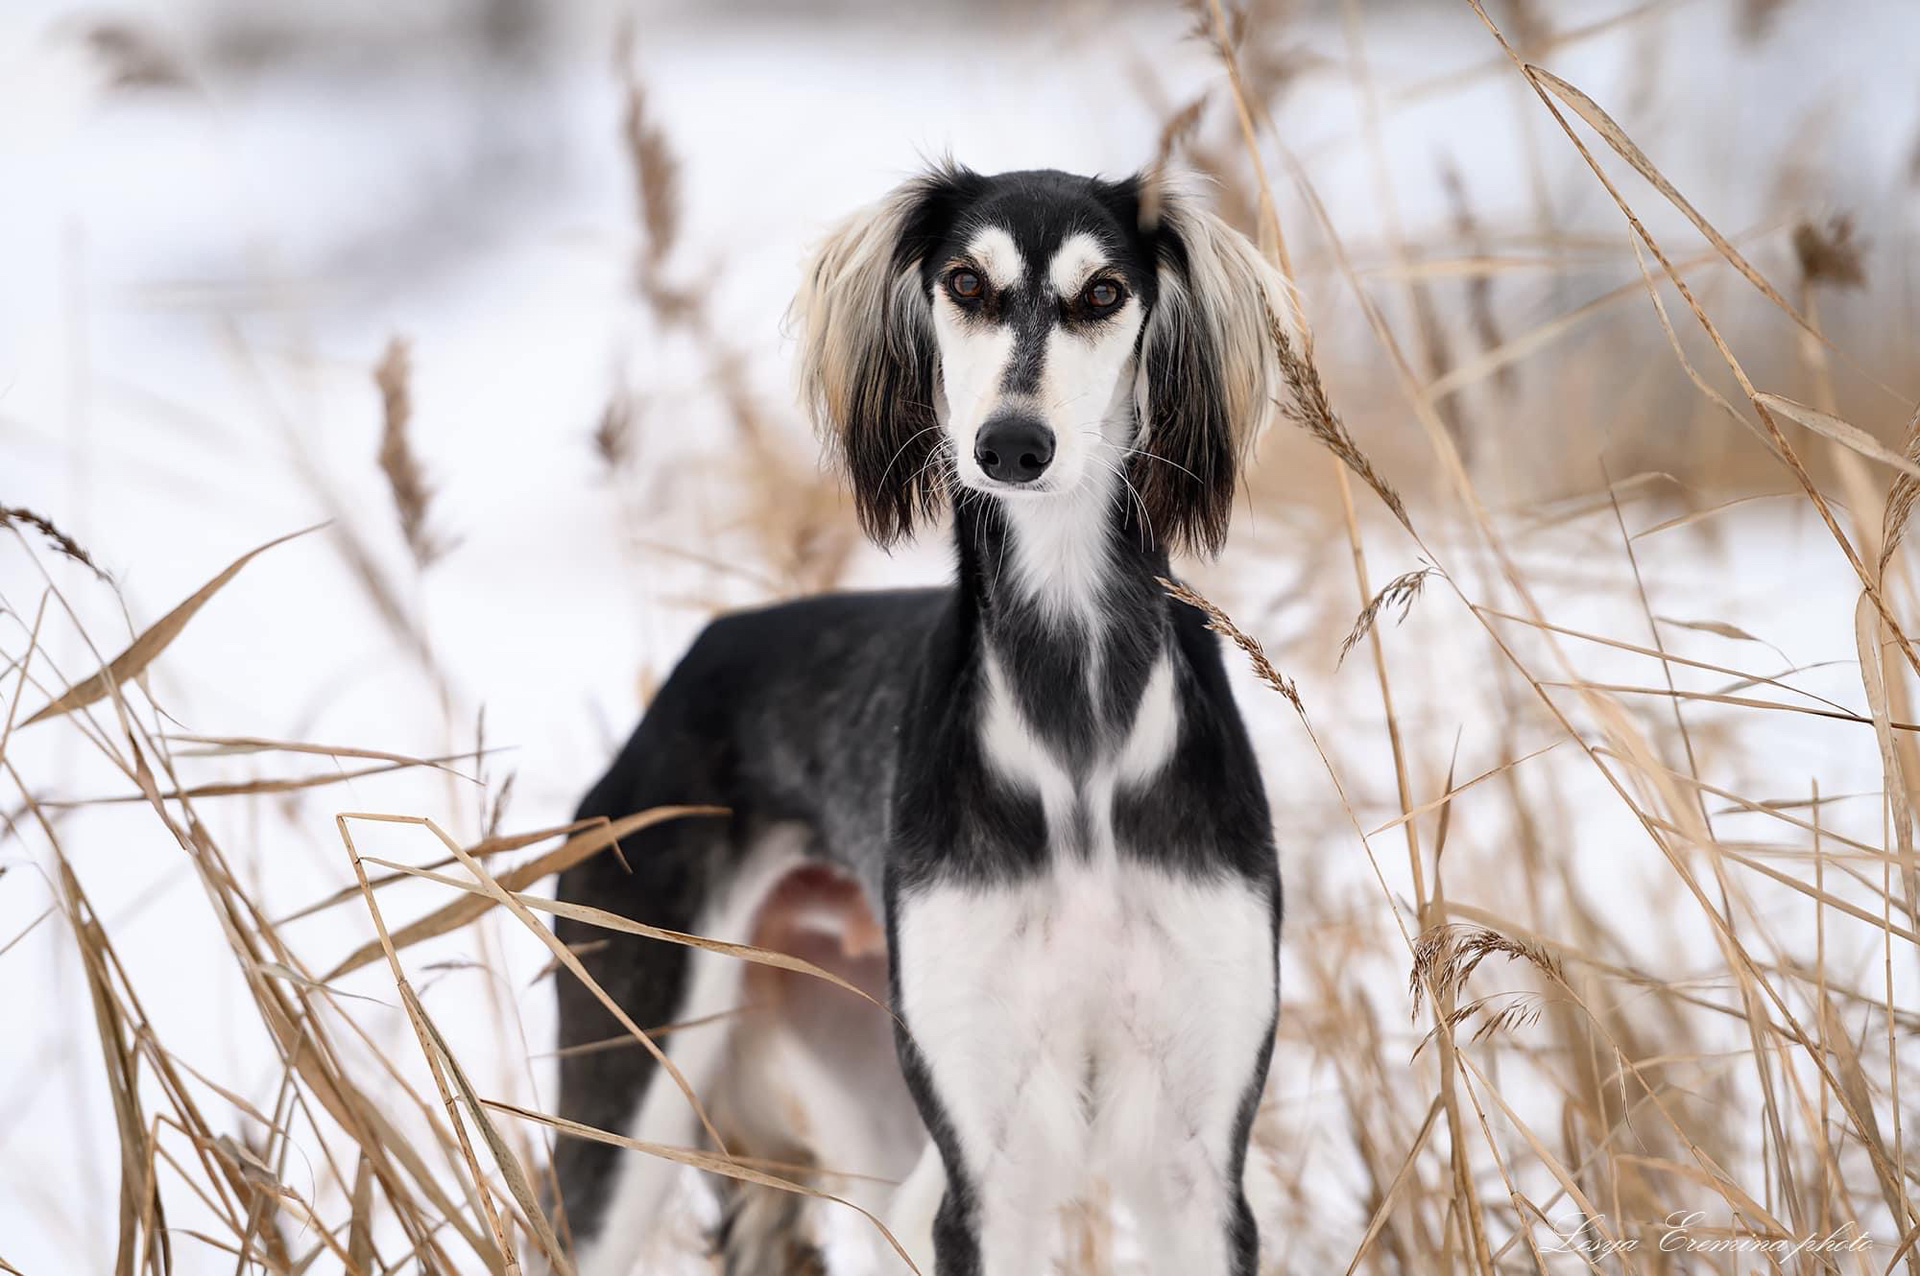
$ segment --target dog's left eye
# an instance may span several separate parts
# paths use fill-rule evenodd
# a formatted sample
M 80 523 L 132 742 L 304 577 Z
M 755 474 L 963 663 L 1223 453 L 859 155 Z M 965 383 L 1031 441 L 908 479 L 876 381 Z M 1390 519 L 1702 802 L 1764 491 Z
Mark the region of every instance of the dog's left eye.
M 1118 307 L 1125 298 L 1126 294 L 1124 289 L 1117 281 L 1102 278 L 1090 282 L 1082 292 L 1082 302 L 1089 309 L 1097 313 L 1106 313 Z
M 973 301 L 980 299 L 985 291 L 984 282 L 979 274 L 972 270 L 964 268 L 957 268 L 948 275 L 946 281 L 949 292 L 958 300 Z

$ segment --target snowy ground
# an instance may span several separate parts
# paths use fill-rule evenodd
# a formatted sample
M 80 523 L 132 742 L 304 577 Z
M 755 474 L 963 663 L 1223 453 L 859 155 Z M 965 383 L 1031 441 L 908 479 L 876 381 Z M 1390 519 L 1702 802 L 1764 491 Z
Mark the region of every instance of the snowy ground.
M 312 55 L 235 67 L 218 39 L 225 9 L 137 9 L 202 87 L 113 93 L 62 5 L 16 2 L 0 20 L 0 503 L 44 512 L 96 553 L 141 628 L 253 545 L 331 517 L 355 528 L 429 647 L 445 695 L 376 609 L 330 533 L 300 538 L 249 565 L 155 666 L 151 690 L 184 730 L 452 755 L 484 743 L 498 751 L 458 769 L 512 785 L 508 829 L 559 824 L 703 615 L 775 593 L 749 530 L 758 495 L 730 466 L 731 425 L 708 356 L 634 300 L 632 179 L 619 145 L 611 12 L 584 5 L 551 22 L 526 58 L 502 60 L 452 36 L 403 37 L 370 5 Z M 805 243 L 929 155 L 948 151 L 974 166 L 1128 170 L 1149 157 L 1163 114 L 1135 85 L 1150 65 L 1172 105 L 1218 78 L 1177 12 L 1071 4 L 1043 24 L 1015 10 L 708 15 L 693 5 L 639 15 L 633 62 L 683 167 L 684 230 L 669 273 L 701 285 L 781 446 L 810 474 L 811 445 L 791 408 L 781 318 Z M 1783 165 L 1748 161 L 1765 142 L 1799 154 L 1815 208 L 1857 211 L 1880 262 L 1911 268 L 1915 16 L 1898 4 L 1786 4 L 1758 45 L 1742 44 L 1733 6 L 1694 0 L 1556 54 L 1555 71 L 1657 126 L 1660 164 L 1720 225 L 1745 229 L 1778 216 Z M 71 937 L 56 915 L 0 957 L 0 1256 L 31 1276 L 111 1269 L 116 1143 Z M 1822 527 L 1786 498 L 1636 541 L 1654 613 L 1733 626 L 1753 639 L 1667 627 L 1673 650 L 1772 675 L 1862 709 L 1852 622 L 1858 585 Z M 264 1103 L 279 1074 L 188 864 L 137 807 L 63 812 L 58 831 L 176 1054 Z M 1198 576 L 1290 674 L 1368 829 L 1398 814 L 1376 685 L 1364 659 L 1333 663 L 1357 605 L 1344 536 L 1316 511 L 1253 506 L 1223 564 Z M 1510 75 L 1488 75 L 1396 106 L 1384 131 L 1405 233 L 1417 242 L 1446 232 L 1437 156 L 1452 159 L 1488 225 L 1524 225 L 1534 153 L 1564 218 L 1620 235 L 1618 220 Z M 1507 737 L 1500 662 L 1459 600 L 1432 585 L 1404 626 L 1384 630 L 1421 800 L 1442 791 L 1454 748 L 1464 778 L 1557 738 L 1535 710 Z M 352 880 L 330 816 L 345 809 L 431 813 L 459 837 L 478 836 L 488 798 L 468 781 L 409 773 L 363 779 L 289 800 L 206 807 L 272 911 L 289 912 Z M 1248 679 L 1242 695 L 1269 761 L 1293 903 L 1289 946 L 1391 917 L 1324 770 L 1289 706 Z M 551 1107 L 544 1069 L 523 1063 L 552 1036 L 542 951 L 502 925 L 488 930 L 493 971 L 431 963 L 474 955 L 471 935 L 413 954 L 427 1000 L 493 1092 Z M 1709 781 L 1751 798 L 1878 792 L 1873 732 L 1855 723 L 1690 707 Z M 1351 242 L 1378 246 L 1384 230 L 1337 13 L 1303 21 L 1299 39 L 1315 53 L 1276 118 Z M 1539 764 L 1541 805 L 1601 910 L 1639 908 L 1674 886 L 1629 815 L 1564 743 Z M 1555 623 L 1645 645 L 1647 632 L 1612 513 L 1605 508 L 1525 539 L 1521 564 Z M 415 440 L 436 488 L 431 524 L 454 548 L 424 573 L 408 558 L 374 459 L 380 413 L 370 370 L 391 334 L 412 341 Z M 1302 1135 L 1291 1171 L 1324 1187 L 1327 1239 L 1280 1241 L 1283 1255 L 1349 1252 L 1367 1220 L 1337 1124 L 1315 1133 L 1325 1065 L 1299 1041 L 1283 1044 L 1276 1097 Z M 1490 61 L 1498 51 L 1465 6 L 1407 5 L 1370 14 L 1367 52 L 1381 84 L 1405 89 Z M 7 754 L 42 799 L 122 791 L 71 730 L 50 723 L 21 734 Z M 1496 911 L 1518 902 L 1498 871 L 1508 817 L 1465 798 L 1455 813 L 1456 895 Z M 0 845 L 0 945 L 48 908 L 44 839 L 22 828 Z M 0 544 L 0 650 L 18 655 L 44 583 L 19 547 Z M 1512 610 L 1481 549 L 1439 511 L 1432 542 L 1468 596 Z M 368 937 L 366 916 L 351 905 L 287 928 L 312 965 L 324 967 Z M 1715 958 L 1708 936 L 1647 927 L 1644 952 L 1615 955 L 1675 979 Z M 590 439 L 616 389 L 635 403 L 636 460 L 610 477 Z M 889 559 L 858 550 L 843 583 L 937 579 L 943 553 L 931 543 Z M 112 595 L 59 568 L 64 592 L 109 654 L 129 633 Z M 344 980 L 399 1058 L 413 1053 L 385 971 Z M 1411 1051 L 1402 964 L 1370 962 L 1353 979 Z M 1599 682 L 1662 686 L 1654 663 L 1567 639 L 1580 673 Z M 1419 564 L 1404 537 L 1367 514 L 1374 586 Z M 1330 322 L 1350 382 L 1386 374 L 1351 318 Z M 96 664 L 71 624 L 50 624 L 45 652 L 68 681 Z M 1435 509 L 1423 450 L 1379 458 L 1422 510 Z M 1502 292 L 1526 325 L 1558 310 L 1555 287 L 1521 280 Z M 206 780 L 293 773 L 297 759 L 194 762 Z M 1878 801 L 1833 807 L 1832 826 L 1879 844 Z M 1635 532 L 1679 511 L 1657 483 L 1626 502 Z M 1397 834 L 1372 838 L 1391 891 L 1410 888 Z M 430 858 L 422 833 L 368 833 L 366 849 Z M 1324 253 L 1308 253 L 1309 308 L 1341 287 Z M 1812 914 L 1783 892 L 1779 942 L 1798 944 Z M 232 1259 L 181 1244 L 178 1271 L 231 1270 Z M 1644 360 L 1668 367 L 1672 356 L 1638 301 Z M 405 917 L 441 902 L 431 889 L 398 889 L 388 909 Z M 1322 453 L 1281 440 L 1276 464 L 1326 467 Z M 1867 980 L 1879 955 L 1868 948 L 1834 959 Z M 1581 4 L 1556 17 L 1568 29 L 1616 10 Z M 1730 678 L 1689 674 L 1680 685 L 1724 691 Z M 1668 706 L 1627 699 L 1662 731 Z

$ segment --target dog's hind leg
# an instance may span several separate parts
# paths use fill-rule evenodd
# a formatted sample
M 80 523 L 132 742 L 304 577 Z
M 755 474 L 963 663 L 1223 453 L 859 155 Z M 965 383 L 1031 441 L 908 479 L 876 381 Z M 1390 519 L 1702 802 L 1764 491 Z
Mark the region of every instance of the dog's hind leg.
M 923 1276 L 932 1276 L 935 1270 L 934 1233 L 937 1215 L 947 1188 L 945 1170 L 938 1147 L 929 1142 L 916 1169 L 899 1185 L 889 1204 L 886 1216 L 887 1226 Z
M 826 1256 L 809 1224 L 809 1198 L 739 1181 L 724 1181 L 720 1188 L 721 1217 L 714 1234 L 714 1246 L 723 1276 L 828 1276 Z
M 801 858 L 802 834 L 764 837 L 735 873 L 724 871 L 736 857 L 713 839 L 727 837 L 725 829 L 689 819 L 648 831 L 673 834 L 626 847 L 635 876 L 629 878 L 608 855 L 594 860 L 595 879 L 563 878 L 561 897 L 633 915 L 650 924 L 731 942 L 747 942 L 756 910 L 774 882 Z M 676 1030 L 656 1038 L 697 1095 L 711 1086 L 725 1056 L 730 1014 L 742 1006 L 745 964 L 736 958 L 560 920 L 558 935 L 580 953 L 583 965 L 638 1025 L 649 1030 L 672 1024 Z M 561 1111 L 566 1117 L 650 1143 L 686 1148 L 699 1142 L 700 1123 L 685 1093 L 658 1071 L 650 1054 L 632 1040 L 578 980 L 561 971 Z M 662 1212 L 682 1173 L 675 1163 L 614 1145 L 563 1137 L 556 1148 L 556 1173 L 580 1276 L 627 1276 L 667 1222 Z M 709 882 L 711 898 L 694 904 Z
M 927 1140 L 897 1065 L 889 1017 L 879 1006 L 805 973 L 754 964 L 745 972 L 746 1012 L 735 1022 L 712 1102 L 713 1116 L 734 1154 L 780 1163 L 772 1172 L 880 1214 L 894 1180 L 906 1174 Z M 813 860 L 788 871 L 757 912 L 751 943 L 801 958 L 885 1002 L 887 988 L 884 932 L 856 878 L 823 862 Z M 725 1276 L 822 1276 L 834 1223 L 856 1236 L 872 1229 L 829 1204 L 771 1187 L 721 1180 L 722 1216 L 715 1243 Z

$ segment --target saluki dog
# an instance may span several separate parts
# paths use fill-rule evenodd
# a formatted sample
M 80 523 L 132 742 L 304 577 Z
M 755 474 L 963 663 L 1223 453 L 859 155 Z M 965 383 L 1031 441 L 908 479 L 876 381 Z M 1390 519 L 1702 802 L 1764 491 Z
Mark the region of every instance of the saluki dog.
M 921 1270 L 941 1276 L 1034 1276 L 1048 1269 L 1059 1215 L 1100 1177 L 1137 1225 L 1139 1253 L 1158 1276 L 1253 1276 L 1259 1244 L 1241 1178 L 1276 1027 L 1281 890 L 1264 783 L 1205 616 L 1168 596 L 1169 554 L 1222 547 L 1246 448 L 1287 394 L 1275 340 L 1293 317 L 1288 287 L 1247 239 L 1157 173 L 1112 182 L 1044 170 L 985 175 L 947 164 L 909 181 L 833 230 L 811 261 L 795 303 L 803 396 L 849 482 L 864 531 L 884 547 L 950 508 L 957 567 L 948 587 L 819 596 L 714 620 L 683 658 L 579 814 L 617 818 L 661 804 L 714 804 L 729 814 L 660 823 L 563 874 L 560 897 L 659 927 L 783 949 L 840 973 L 892 1005 L 895 1020 L 824 981 L 562 919 L 558 932 L 637 1025 L 653 1030 L 733 1156 L 905 1181 L 890 1201 L 864 1178 L 841 1189 L 892 1221 Z M 561 1109 L 567 1117 L 657 1144 L 697 1144 L 703 1131 L 683 1093 L 577 980 L 560 976 Z M 641 1262 L 680 1174 L 672 1163 L 604 1143 L 562 1139 L 556 1174 L 583 1276 L 623 1276 Z M 725 1183 L 715 1235 L 725 1271 L 739 1276 L 826 1271 L 805 1197 Z

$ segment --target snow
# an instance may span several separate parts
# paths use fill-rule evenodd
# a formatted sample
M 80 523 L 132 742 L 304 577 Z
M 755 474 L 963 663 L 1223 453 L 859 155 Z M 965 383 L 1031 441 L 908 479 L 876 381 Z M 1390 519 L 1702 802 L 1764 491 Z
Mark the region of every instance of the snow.
M 765 586 L 685 556 L 751 557 L 754 495 L 734 473 L 736 439 L 705 352 L 652 317 L 630 288 L 635 231 L 609 8 L 584 3 L 550 17 L 529 57 L 489 57 L 453 2 L 406 22 L 370 4 L 301 30 L 303 54 L 243 65 L 221 49 L 235 11 L 213 2 L 133 7 L 201 82 L 194 90 L 109 93 L 66 5 L 35 0 L 0 19 L 0 501 L 41 511 L 95 552 L 127 602 L 38 553 L 104 655 L 256 544 L 332 517 L 364 540 L 446 681 L 446 702 L 324 531 L 271 550 L 239 573 L 152 669 L 151 690 L 184 732 L 315 741 L 443 756 L 490 746 L 455 769 L 513 783 L 508 830 L 560 824 L 704 615 L 767 597 Z M 1175 105 L 1218 78 L 1176 11 L 1073 5 L 1048 20 L 1018 9 L 656 10 L 636 19 L 635 68 L 683 168 L 684 231 L 668 273 L 701 286 L 786 454 L 809 475 L 813 445 L 792 409 L 782 317 L 806 243 L 929 156 L 950 152 L 975 167 L 1129 171 L 1149 156 L 1162 118 L 1136 84 L 1146 74 Z M 1550 57 L 1549 65 L 1611 107 L 1716 224 L 1738 230 L 1779 218 L 1787 149 L 1818 204 L 1858 211 L 1879 261 L 1911 268 L 1914 12 L 1893 4 L 1787 4 L 1758 46 L 1741 43 L 1731 6 L 1691 0 Z M 55 915 L 0 958 L 0 1258 L 33 1275 L 110 1268 L 118 1147 L 73 938 Z M 1402 102 L 1390 92 L 1491 61 L 1498 51 L 1465 6 L 1396 5 L 1369 19 L 1368 57 L 1389 101 L 1384 160 L 1410 241 L 1445 241 L 1452 215 L 1436 172 L 1450 158 L 1487 225 L 1523 229 L 1534 214 L 1533 160 L 1561 222 L 1620 239 L 1620 219 L 1510 72 Z M 1733 624 L 1772 645 L 1664 628 L 1682 655 L 1774 673 L 1859 710 L 1852 575 L 1823 529 L 1787 499 L 1761 502 L 1635 543 L 1657 615 Z M 148 812 L 126 805 L 58 811 L 56 830 L 171 1051 L 267 1107 L 280 1072 L 190 867 Z M 1198 576 L 1292 676 L 1367 829 L 1398 814 L 1378 690 L 1363 650 L 1335 671 L 1335 646 L 1359 607 L 1343 536 L 1308 511 L 1250 509 L 1223 564 Z M 1405 624 L 1383 629 L 1421 796 L 1558 738 L 1534 709 L 1507 733 L 1501 660 L 1445 584 L 1431 581 Z M 479 785 L 420 771 L 356 780 L 287 802 L 210 800 L 200 808 L 268 911 L 283 915 L 352 881 L 331 817 L 342 809 L 429 814 L 469 841 L 485 818 Z M 1353 918 L 1384 934 L 1392 920 L 1320 761 L 1290 707 L 1247 677 L 1240 691 L 1269 762 L 1298 944 Z M 494 970 L 432 966 L 475 954 L 471 933 L 408 954 L 427 1003 L 488 1092 L 551 1107 L 543 1066 L 520 1062 L 552 1037 L 544 951 L 509 921 L 484 926 Z M 1753 798 L 1878 792 L 1872 730 L 1854 723 L 1693 707 L 1709 781 Z M 1296 37 L 1320 59 L 1282 99 L 1275 121 L 1349 240 L 1379 262 L 1385 216 L 1343 68 L 1352 54 L 1334 12 L 1303 19 Z M 1570 743 L 1524 769 L 1582 890 L 1600 910 L 1645 908 L 1675 892 L 1672 871 Z M 1649 643 L 1611 514 L 1603 511 L 1522 541 L 1520 566 L 1555 623 Z M 409 560 L 374 460 L 380 419 L 371 369 L 391 335 L 411 340 L 415 442 L 436 488 L 430 522 L 455 548 L 424 573 Z M 1347 1253 L 1367 1222 L 1336 1114 L 1311 1115 L 1335 1084 L 1311 1050 L 1283 1042 L 1276 1098 L 1300 1119 L 1299 1163 L 1328 1186 L 1325 1244 L 1289 1237 L 1294 1254 Z M 11 740 L 6 756 L 41 799 L 127 791 L 68 725 L 41 724 Z M 1497 910 L 1527 893 L 1492 870 L 1508 819 L 1493 783 L 1457 803 L 1451 893 Z M 0 945 L 51 904 L 49 845 L 8 796 L 15 831 L 0 844 Z M 1309 251 L 1302 276 L 1351 385 L 1387 377 L 1322 251 Z M 372 967 L 341 982 L 389 1055 L 425 1078 L 387 971 Z M 0 652 L 20 654 L 44 585 L 32 558 L 0 544 Z M 1470 598 L 1517 610 L 1474 539 L 1436 512 L 1431 542 Z M 1648 923 L 1643 951 L 1610 955 L 1668 979 L 1714 966 L 1711 936 Z M 304 958 L 322 970 L 371 933 L 352 903 L 286 928 Z M 635 396 L 639 456 L 610 479 L 589 438 L 616 386 Z M 52 692 L 99 663 L 55 605 L 36 674 Z M 846 583 L 937 579 L 945 556 L 933 542 L 888 557 L 861 549 Z M 1599 681 L 1663 686 L 1653 661 L 1560 638 L 1581 674 Z M 1586 297 L 1565 278 L 1502 283 L 1518 328 Z M 1376 589 L 1417 555 L 1363 495 Z M 1365 961 L 1354 980 L 1403 1031 L 1405 962 Z M 294 757 L 187 762 L 203 780 L 317 773 Z M 421 829 L 363 827 L 362 850 L 417 861 L 439 854 Z M 1422 445 L 1382 461 L 1424 512 L 1437 508 Z M 1786 891 L 1767 897 L 1784 946 L 1804 944 L 1812 910 Z M 1411 897 L 1398 831 L 1370 838 L 1389 890 Z M 1837 829 L 1879 845 L 1877 801 L 1830 807 Z M 438 906 L 445 892 L 407 884 L 382 899 L 390 920 Z M 296 1157 L 288 1185 L 338 1207 L 338 1188 Z M 1637 298 L 1638 350 L 1664 368 L 1672 356 Z M 178 1271 L 232 1270 L 231 1257 L 180 1242 Z M 1629 193 L 1663 235 L 1682 223 L 1641 186 Z M 1676 509 L 1636 497 L 1626 515 L 1637 531 Z M 1664 703 L 1627 698 L 1649 731 L 1667 732 Z M 1543 677 L 1556 665 L 1536 634 L 1514 639 Z M 1617 10 L 1589 4 L 1554 9 L 1567 29 Z M 1780 835 L 1758 816 L 1714 816 L 1756 837 Z M 1284 986 L 1304 998 L 1311 978 L 1290 950 Z M 1877 951 L 1838 954 L 1871 987 Z M 175 1228 L 195 1226 L 198 1204 L 172 1194 Z M 1728 677 L 1682 672 L 1682 687 L 1724 690 Z M 1281 442 L 1310 474 L 1324 454 Z M 1218 106 L 1210 136 L 1238 144 Z

